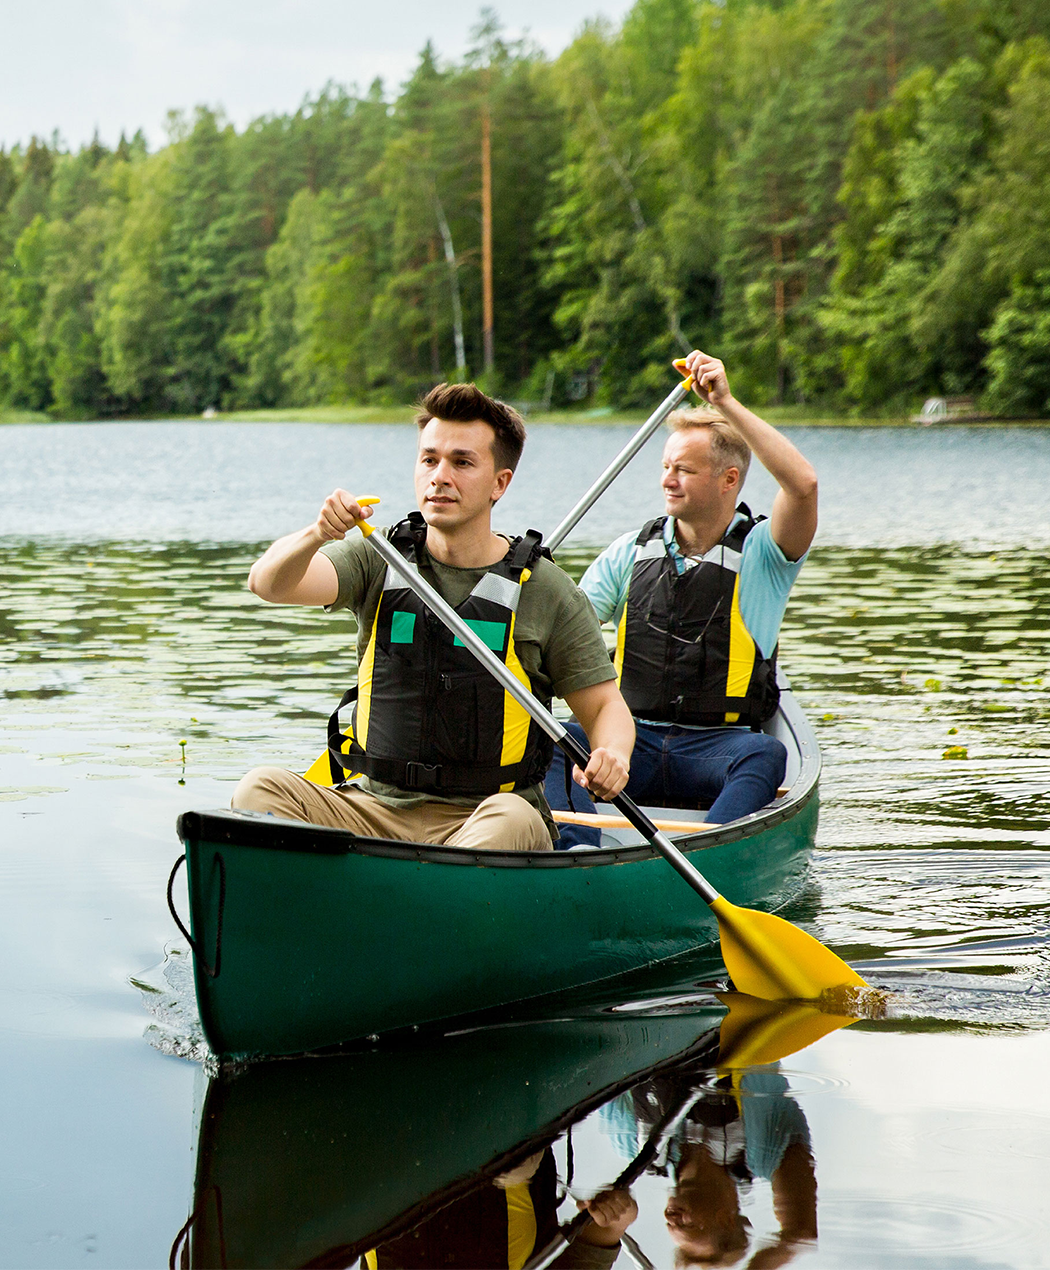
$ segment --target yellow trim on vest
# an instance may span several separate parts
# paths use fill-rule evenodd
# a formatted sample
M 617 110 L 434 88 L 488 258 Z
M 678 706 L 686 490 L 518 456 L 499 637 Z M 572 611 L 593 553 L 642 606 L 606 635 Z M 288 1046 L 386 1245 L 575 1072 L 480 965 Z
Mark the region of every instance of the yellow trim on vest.
M 328 788 L 332 786 L 331 771 L 331 766 L 329 762 L 327 748 L 318 757 L 304 774 L 304 778 L 319 786 Z
M 525 756 L 532 716 L 505 690 L 504 695 L 503 740 L 500 764 L 506 766 L 519 763 Z M 518 657 L 514 642 L 516 614 L 511 614 L 505 663 L 507 667 L 528 691 L 532 692 L 532 685 Z M 514 787 L 514 781 L 500 785 L 500 792 L 511 792 Z M 526 570 L 522 573 L 522 584 L 527 578 L 530 572 Z
M 624 609 L 617 627 L 614 663 L 617 686 L 619 686 L 622 676 L 626 635 L 627 603 L 625 602 Z
M 304 778 L 321 787 L 330 788 L 334 785 L 331 778 L 331 767 L 327 749 L 321 753 L 308 770 L 304 774 Z M 340 747 L 343 754 L 348 754 L 353 735 L 353 726 L 347 726 L 343 731 L 344 740 Z M 354 780 L 362 773 L 354 773 L 347 767 L 343 766 L 344 780 Z
M 381 601 L 377 607 L 372 629 L 364 657 L 359 668 L 357 708 L 355 719 L 357 727 L 357 739 L 362 749 L 366 749 L 370 710 L 370 702 L 374 663 L 377 630 L 381 608 Z
M 537 1231 L 536 1218 L 528 1181 L 506 1187 L 508 1226 L 508 1270 L 522 1270 L 535 1246 Z
M 364 1255 L 365 1264 L 368 1270 L 377 1270 L 378 1263 L 377 1252 L 376 1248 L 366 1252 Z
M 727 697 L 746 697 L 755 665 L 756 646 L 742 619 L 739 603 L 739 574 L 734 583 L 730 628 L 730 639 L 726 691 Z M 725 714 L 725 723 L 730 724 L 738 722 L 740 715 L 734 712 Z

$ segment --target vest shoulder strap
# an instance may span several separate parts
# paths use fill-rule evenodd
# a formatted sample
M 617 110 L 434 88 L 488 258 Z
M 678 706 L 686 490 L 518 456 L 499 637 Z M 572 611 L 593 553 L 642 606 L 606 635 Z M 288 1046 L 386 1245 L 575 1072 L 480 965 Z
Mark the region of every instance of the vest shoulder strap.
M 667 517 L 661 516 L 650 520 L 643 525 L 636 539 L 636 546 L 644 546 L 655 537 L 662 536 Z
M 525 569 L 531 569 L 540 558 L 553 559 L 550 550 L 542 544 L 542 533 L 531 528 L 521 537 L 512 540 L 510 550 L 505 560 L 517 576 Z
M 736 508 L 736 512 L 744 518 L 731 528 L 722 541 L 725 546 L 737 551 L 741 550 L 744 541 L 748 535 L 758 524 L 767 519 L 763 514 L 755 517 L 746 503 L 741 502 Z
M 414 560 L 416 564 L 422 563 L 422 550 L 425 545 L 427 528 L 421 513 L 414 511 L 393 526 L 388 533 L 389 540 L 406 559 Z

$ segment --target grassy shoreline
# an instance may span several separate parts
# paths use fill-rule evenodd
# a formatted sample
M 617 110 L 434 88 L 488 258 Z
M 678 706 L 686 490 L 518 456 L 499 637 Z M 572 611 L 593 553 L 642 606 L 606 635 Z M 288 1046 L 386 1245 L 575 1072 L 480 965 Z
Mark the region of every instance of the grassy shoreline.
M 384 406 L 328 405 L 217 412 L 206 420 L 201 415 L 140 417 L 105 420 L 80 420 L 72 422 L 222 422 L 366 424 L 412 423 L 416 408 L 412 405 Z M 857 428 L 868 427 L 915 428 L 923 426 L 907 416 L 856 416 L 818 411 L 812 417 L 803 406 L 764 407 L 757 412 L 777 427 L 792 426 Z M 649 415 L 644 410 L 604 408 L 589 410 L 566 410 L 529 413 L 525 422 L 600 426 L 607 424 L 641 424 Z M 1049 419 L 989 418 L 991 419 L 950 421 L 931 425 L 935 428 L 953 425 L 980 427 L 1049 427 Z M 40 412 L 0 408 L 0 425 L 67 422 Z

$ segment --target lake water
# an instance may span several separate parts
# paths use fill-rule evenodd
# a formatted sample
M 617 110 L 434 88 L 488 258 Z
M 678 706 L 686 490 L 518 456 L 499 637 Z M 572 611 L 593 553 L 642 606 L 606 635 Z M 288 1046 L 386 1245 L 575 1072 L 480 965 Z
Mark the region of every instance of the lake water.
M 583 1197 L 620 1175 L 662 1116 L 693 1098 L 693 1108 L 632 1189 L 640 1210 L 618 1264 L 674 1265 L 673 1239 L 699 1138 L 748 1131 L 731 1180 L 750 1248 L 724 1264 L 1025 1269 L 1050 1266 L 1050 938 L 1050 697 L 1050 432 L 1039 429 L 787 429 L 822 476 L 822 530 L 787 611 L 781 657 L 824 750 L 821 826 L 809 890 L 789 915 L 892 992 L 890 1016 L 841 1030 L 784 1059 L 778 1077 L 734 1090 L 711 1071 L 710 1035 L 721 1013 L 694 972 L 633 983 L 620 1011 L 520 1023 L 412 1047 L 283 1065 L 208 1089 L 187 986 L 186 957 L 163 900 L 180 810 L 224 805 L 239 774 L 260 760 L 301 768 L 320 748 L 324 719 L 355 668 L 348 620 L 260 605 L 242 583 L 261 545 L 310 520 L 333 485 L 381 495 L 389 517 L 409 508 L 413 429 L 394 426 L 104 424 L 0 427 L 0 1072 L 0 1266 L 161 1266 L 191 1213 L 195 1220 L 176 1253 L 198 1264 L 342 1264 L 378 1243 L 403 1259 L 402 1238 L 445 1238 L 527 1147 Z M 537 426 L 499 522 L 550 530 L 631 433 L 621 426 Z M 562 560 L 577 573 L 600 545 L 657 511 L 658 446 L 650 446 L 580 526 Z M 817 1242 L 807 1239 L 806 1180 L 786 1189 L 777 1154 L 792 1133 L 815 1163 Z M 755 511 L 768 508 L 772 484 L 757 472 L 745 491 Z M 194 1188 L 198 1156 L 226 1183 Z

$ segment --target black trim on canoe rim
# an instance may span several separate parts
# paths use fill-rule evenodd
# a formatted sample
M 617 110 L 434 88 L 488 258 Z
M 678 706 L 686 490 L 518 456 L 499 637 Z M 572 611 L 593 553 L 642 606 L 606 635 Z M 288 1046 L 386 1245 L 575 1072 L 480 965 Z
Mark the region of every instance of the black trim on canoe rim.
M 357 854 L 436 863 L 502 868 L 590 868 L 656 857 L 659 853 L 647 843 L 579 850 L 523 852 L 494 849 L 482 850 L 358 836 L 351 831 L 278 818 L 271 814 L 217 809 L 213 811 L 187 811 L 177 818 L 177 833 L 185 844 L 201 842 L 317 854 L 338 855 Z M 670 836 L 681 851 L 691 853 L 753 837 L 794 818 L 815 795 L 821 768 L 819 750 L 807 721 L 793 697 L 783 677 L 779 715 L 790 733 L 801 766 L 797 777 L 782 800 L 714 830 Z M 658 817 L 662 809 L 644 809 Z
M 182 842 L 240 846 L 329 855 L 362 854 L 423 862 L 492 867 L 545 868 L 585 868 L 634 861 L 659 855 L 649 844 L 564 851 L 504 851 L 497 849 L 482 850 L 358 836 L 349 831 L 279 818 L 267 814 L 219 810 L 186 812 L 178 817 L 177 830 Z M 725 825 L 724 829 L 694 835 L 672 836 L 681 851 L 690 853 L 752 837 L 793 818 L 816 793 L 813 785 L 801 798 Z

